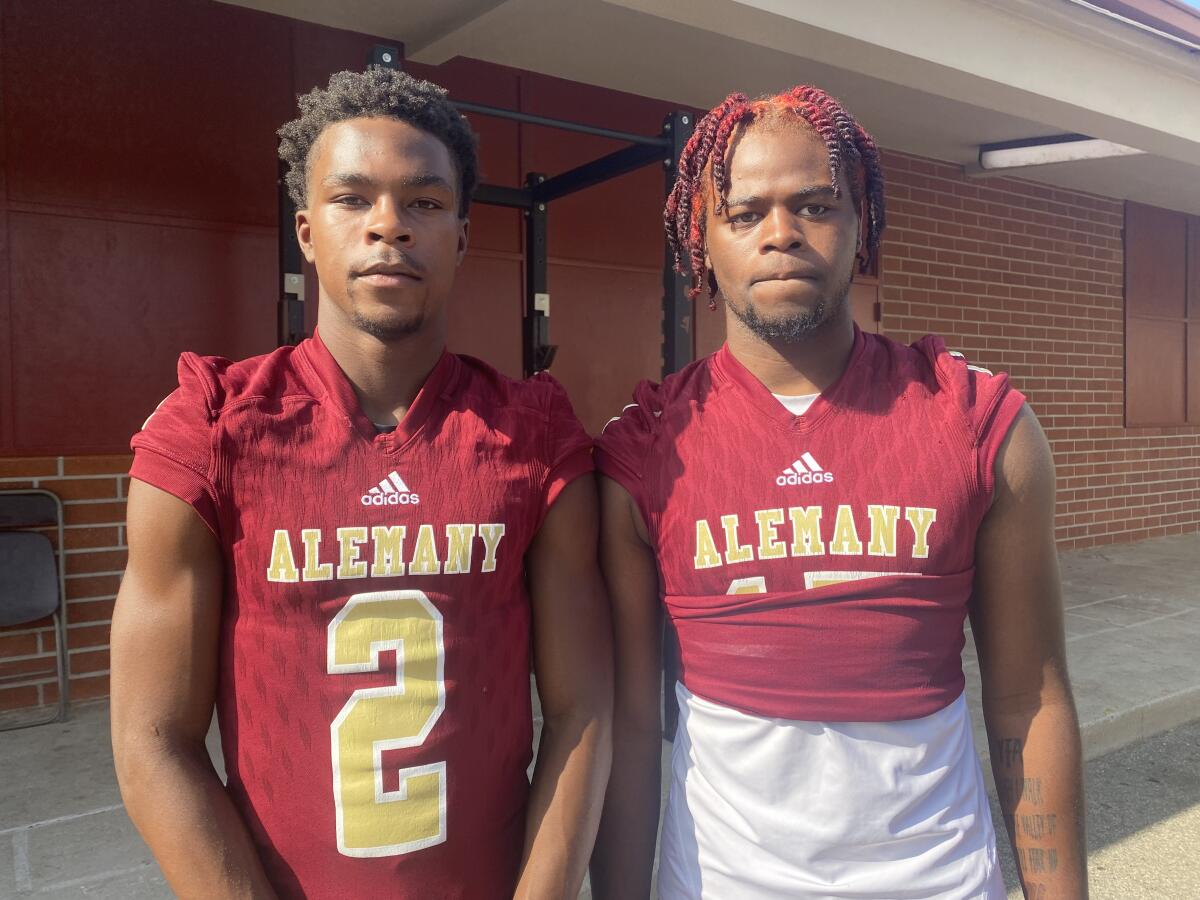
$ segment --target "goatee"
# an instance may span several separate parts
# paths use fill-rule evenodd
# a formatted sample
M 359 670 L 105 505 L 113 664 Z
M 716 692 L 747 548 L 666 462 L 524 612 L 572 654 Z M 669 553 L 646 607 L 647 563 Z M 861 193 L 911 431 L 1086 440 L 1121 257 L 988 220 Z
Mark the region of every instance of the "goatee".
M 842 310 L 847 301 L 853 273 L 831 296 L 823 297 L 810 309 L 784 316 L 770 319 L 763 317 L 752 303 L 728 304 L 735 316 L 756 336 L 765 341 L 789 343 L 797 343 L 810 337 Z

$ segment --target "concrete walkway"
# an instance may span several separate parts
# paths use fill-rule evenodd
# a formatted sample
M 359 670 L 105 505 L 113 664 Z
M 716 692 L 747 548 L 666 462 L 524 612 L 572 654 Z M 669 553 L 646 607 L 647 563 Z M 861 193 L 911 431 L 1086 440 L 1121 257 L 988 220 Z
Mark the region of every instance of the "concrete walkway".
M 1200 534 L 1065 554 L 1062 560 L 1070 669 L 1089 759 L 1200 716 Z M 155 864 L 124 813 L 113 775 L 105 704 L 75 708 L 70 722 L 0 734 L 0 898 L 99 898 L 121 900 L 171 897 Z M 969 639 L 965 659 L 979 748 L 986 748 L 978 706 L 978 668 Z

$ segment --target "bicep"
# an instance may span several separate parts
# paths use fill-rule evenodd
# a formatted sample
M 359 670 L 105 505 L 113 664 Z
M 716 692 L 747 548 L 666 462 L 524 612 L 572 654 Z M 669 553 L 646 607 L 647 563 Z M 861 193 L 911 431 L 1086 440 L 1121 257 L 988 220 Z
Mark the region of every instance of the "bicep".
M 113 734 L 136 734 L 145 727 L 153 731 L 202 741 L 209 724 L 215 691 L 223 567 L 220 550 L 214 537 L 191 506 L 171 495 L 136 479 L 131 481 L 127 521 L 128 563 L 114 611 L 111 642 Z
M 1050 447 L 1033 413 L 1026 406 L 1016 419 L 996 459 L 995 497 L 979 531 L 976 544 L 976 573 L 971 615 L 972 627 L 979 655 L 985 704 L 1035 704 L 1045 691 L 1047 676 L 1065 676 L 1062 604 L 1054 530 L 1055 476 Z
M 662 665 L 662 626 L 658 571 L 655 556 L 646 536 L 645 523 L 631 496 L 617 481 L 601 477 L 601 564 L 612 604 L 616 653 L 616 717 L 640 729 L 657 732 L 661 728 L 659 705 Z
M 569 712 L 583 697 L 608 697 L 611 678 L 611 626 L 597 562 L 597 500 L 593 479 L 585 475 L 575 479 L 560 492 L 532 543 L 526 558 L 533 619 L 534 662 L 543 712 L 547 716 Z

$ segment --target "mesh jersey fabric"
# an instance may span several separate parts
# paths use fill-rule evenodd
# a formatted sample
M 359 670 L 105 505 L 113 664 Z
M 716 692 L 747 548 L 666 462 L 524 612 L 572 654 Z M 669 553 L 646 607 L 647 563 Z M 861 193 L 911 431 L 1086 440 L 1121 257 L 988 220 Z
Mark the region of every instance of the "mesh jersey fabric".
M 531 744 L 529 607 L 523 558 L 548 509 L 566 484 L 591 470 L 590 442 L 560 386 L 549 375 L 514 382 L 473 358 L 443 354 L 397 429 L 381 434 L 362 412 L 348 380 L 318 336 L 241 363 L 184 353 L 179 362 L 179 385 L 133 439 L 133 476 L 191 504 L 221 545 L 226 563 L 219 657 L 218 711 L 230 793 L 281 897 L 494 898 L 511 892 L 522 849 Z

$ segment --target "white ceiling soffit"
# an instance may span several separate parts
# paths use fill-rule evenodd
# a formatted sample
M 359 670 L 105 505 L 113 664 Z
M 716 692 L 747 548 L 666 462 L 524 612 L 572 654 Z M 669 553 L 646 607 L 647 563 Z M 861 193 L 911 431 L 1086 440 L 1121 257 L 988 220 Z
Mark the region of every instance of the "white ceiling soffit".
M 975 162 L 980 144 L 1075 131 L 1147 151 L 1148 156 L 1063 164 L 1006 172 L 1038 181 L 1200 213 L 1200 54 L 1064 0 L 553 0 L 226 0 L 292 17 L 404 41 L 407 57 L 430 65 L 465 56 L 701 108 L 711 107 L 732 89 L 758 95 L 803 82 L 817 84 L 842 99 L 885 148 L 963 164 Z
M 505 0 L 218 0 L 218 1 L 336 28 L 353 31 L 403 43 L 427 44 L 463 26 L 495 6 L 501 5 Z
M 1084 133 L 1200 165 L 1200 57 L 1174 44 L 1092 12 L 1068 0 L 923 0 L 901 3 L 876 0 L 530 0 L 507 0 L 454 32 L 425 45 L 407 44 L 410 57 L 435 64 L 456 55 L 472 56 L 709 107 L 730 89 L 775 90 L 806 76 L 812 62 L 990 110 L 1052 124 L 1056 130 Z M 779 64 L 760 58 L 768 50 L 791 58 L 790 77 L 769 82 L 763 76 Z

